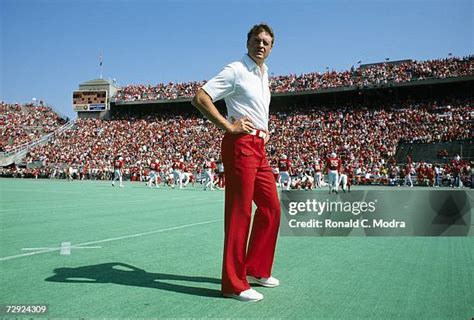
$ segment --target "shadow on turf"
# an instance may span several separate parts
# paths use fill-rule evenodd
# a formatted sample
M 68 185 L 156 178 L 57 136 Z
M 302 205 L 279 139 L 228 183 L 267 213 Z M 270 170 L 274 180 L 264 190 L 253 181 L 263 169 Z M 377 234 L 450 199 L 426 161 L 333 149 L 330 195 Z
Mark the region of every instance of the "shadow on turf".
M 122 285 L 150 288 L 158 289 L 186 294 L 208 297 L 222 297 L 220 290 L 218 290 L 168 283 L 160 280 L 164 280 L 219 284 L 221 283 L 220 279 L 206 277 L 177 275 L 160 273 L 149 273 L 142 269 L 123 263 L 116 262 L 71 268 L 58 268 L 54 270 L 54 275 L 44 280 L 50 282 L 75 283 L 112 283 Z

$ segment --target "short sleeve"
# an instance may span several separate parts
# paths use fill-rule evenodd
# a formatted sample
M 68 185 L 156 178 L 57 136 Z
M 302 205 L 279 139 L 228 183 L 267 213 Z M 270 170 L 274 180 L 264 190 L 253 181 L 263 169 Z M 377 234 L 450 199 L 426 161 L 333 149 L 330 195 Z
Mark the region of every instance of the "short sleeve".
M 228 65 L 221 70 L 217 75 L 209 80 L 202 88 L 211 97 L 212 101 L 217 101 L 222 99 L 233 93 L 235 86 L 235 72 L 232 67 Z

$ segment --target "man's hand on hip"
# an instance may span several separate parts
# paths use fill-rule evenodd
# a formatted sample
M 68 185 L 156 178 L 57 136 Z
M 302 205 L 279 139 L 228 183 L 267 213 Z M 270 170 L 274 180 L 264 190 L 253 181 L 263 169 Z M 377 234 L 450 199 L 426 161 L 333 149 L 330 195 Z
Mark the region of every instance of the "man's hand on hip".
M 246 134 L 248 134 L 255 130 L 254 124 L 251 121 L 249 117 L 243 117 L 239 119 L 232 122 L 229 132 L 232 134 L 248 133 Z

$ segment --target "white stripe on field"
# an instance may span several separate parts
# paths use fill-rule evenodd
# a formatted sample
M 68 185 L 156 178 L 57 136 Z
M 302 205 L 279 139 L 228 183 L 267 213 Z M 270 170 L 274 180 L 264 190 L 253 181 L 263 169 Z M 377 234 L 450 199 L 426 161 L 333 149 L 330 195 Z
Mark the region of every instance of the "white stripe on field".
M 202 222 L 171 227 L 140 233 L 129 235 L 122 236 L 94 241 L 86 242 L 75 245 L 73 247 L 80 246 L 84 246 L 115 241 L 139 237 L 163 232 L 175 230 L 201 225 L 222 221 L 224 219 L 218 219 L 212 220 Z M 60 248 L 52 248 L 46 249 L 40 251 L 32 252 L 10 256 L 2 257 L 1 256 L 0 261 L 4 261 L 11 260 L 28 256 L 36 255 L 60 250 Z
M 49 247 L 45 248 L 23 248 L 20 250 L 25 251 L 30 251 L 47 250 L 52 249 L 59 250 L 62 248 L 60 247 Z M 69 248 L 74 249 L 96 249 L 103 248 L 100 246 L 94 246 L 82 247 L 72 246 Z

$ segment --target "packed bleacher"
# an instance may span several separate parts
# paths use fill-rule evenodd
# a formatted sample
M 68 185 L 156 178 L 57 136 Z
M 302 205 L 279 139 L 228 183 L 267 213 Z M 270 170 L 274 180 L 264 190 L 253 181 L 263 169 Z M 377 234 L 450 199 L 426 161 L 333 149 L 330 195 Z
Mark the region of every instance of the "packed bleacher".
M 316 105 L 312 107 L 297 106 L 271 110 L 270 129 L 272 138 L 267 146 L 271 163 L 275 164 L 280 154 L 289 154 L 294 165 L 294 175 L 302 177 L 309 164 L 325 158 L 330 152 L 335 152 L 344 159 L 344 165 L 356 174 L 359 182 L 363 183 L 395 173 L 403 177 L 403 170 L 392 162 L 399 142 L 418 143 L 429 143 L 469 139 L 473 98 L 438 101 L 407 101 L 396 104 L 347 104 L 336 106 Z M 142 180 L 146 175 L 151 161 L 159 160 L 164 172 L 171 170 L 172 163 L 178 159 L 183 159 L 189 171 L 199 172 L 206 160 L 219 158 L 220 144 L 222 133 L 195 111 L 176 110 L 144 115 L 122 113 L 111 120 L 78 119 L 74 128 L 54 136 L 47 144 L 37 146 L 30 151 L 25 162 L 41 164 L 14 172 L 21 176 L 65 177 L 67 169 L 75 171 L 81 178 L 98 179 L 110 179 L 114 157 L 121 154 L 125 161 L 125 174 L 129 179 Z M 342 72 L 332 71 L 270 77 L 270 88 L 273 93 L 284 93 L 342 87 L 367 87 L 414 81 L 474 75 L 474 56 L 467 57 L 419 61 L 410 60 L 361 66 Z M 0 120 L 2 132 L 1 151 L 8 151 L 56 130 L 64 121 L 51 109 L 42 105 L 37 106 L 1 103 Z M 130 85 L 123 88 L 116 94 L 115 101 L 136 101 L 173 100 L 192 97 L 206 81 L 194 81 L 152 85 Z M 15 168 L 4 169 L 0 174 L 11 173 Z M 463 169 L 467 172 L 470 166 L 464 162 Z M 453 157 L 442 152 L 443 157 Z
M 382 105 L 369 107 L 353 106 L 342 106 L 338 108 L 316 108 L 309 110 L 299 110 L 280 112 L 271 116 L 270 124 L 278 138 L 269 145 L 273 163 L 276 164 L 279 156 L 284 153 L 291 157 L 294 166 L 293 175 L 304 180 L 306 170 L 315 162 L 323 162 L 330 153 L 334 152 L 343 159 L 345 170 L 352 172 L 359 183 L 378 183 L 389 184 L 389 175 L 396 175 L 399 179 L 404 176 L 403 168 L 396 163 L 394 158 L 398 143 L 404 141 L 411 143 L 431 143 L 470 139 L 471 116 L 473 109 L 473 100 L 459 99 L 439 102 L 408 102 L 402 105 Z M 437 165 L 443 164 L 443 171 L 447 175 L 452 174 L 452 168 L 449 164 L 448 157 L 452 159 L 455 155 L 441 153 Z M 466 182 L 470 174 L 470 162 L 461 160 L 459 170 Z M 419 163 L 413 166 L 417 169 L 428 164 Z M 426 181 L 422 179 L 417 183 L 424 185 Z M 436 163 L 429 163 L 431 168 Z
M 118 101 L 135 101 L 158 100 L 174 100 L 182 98 L 191 98 L 201 86 L 205 84 L 204 80 L 199 82 L 187 82 L 179 83 L 170 82 L 166 84 L 159 84 L 155 86 L 149 85 L 128 85 L 120 90 L 117 94 L 115 98 Z
M 373 107 L 365 107 L 348 105 L 337 108 L 321 107 L 308 110 L 299 109 L 276 113 L 271 116 L 270 123 L 273 132 L 280 138 L 270 145 L 271 152 L 278 154 L 284 153 L 297 155 L 304 154 L 324 156 L 332 152 L 346 155 L 353 160 L 365 163 L 376 163 L 393 156 L 400 140 L 426 143 L 467 139 L 470 133 L 469 119 L 472 108 L 472 101 L 459 100 L 442 103 L 428 102 L 409 103 L 402 105 L 389 105 Z
M 142 118 L 127 116 L 108 121 L 93 119 L 78 119 L 75 128 L 67 131 L 55 138 L 47 144 L 33 149 L 30 153 L 29 160 L 39 160 L 46 164 L 62 167 L 63 164 L 71 164 L 100 172 L 109 171 L 112 165 L 113 158 L 119 154 L 123 156 L 127 165 L 127 169 L 138 169 L 142 170 L 148 167 L 147 161 L 158 159 L 163 165 L 168 166 L 177 159 L 184 157 L 194 163 L 204 162 L 204 156 L 212 156 L 217 157 L 220 134 L 215 128 L 207 124 L 204 119 L 196 117 L 184 117 L 180 115 L 169 114 L 157 116 L 146 116 Z
M 63 118 L 56 113 L 51 107 L 43 105 L 42 101 L 38 105 L 32 104 L 9 104 L 2 102 L 0 104 L 0 129 L 1 133 L 0 148 L 0 152 L 8 152 L 24 144 L 38 139 L 42 136 L 47 134 L 53 132 L 66 122 Z
M 399 142 L 426 143 L 468 139 L 470 135 L 470 118 L 474 102 L 470 99 L 456 99 L 445 101 L 421 101 L 390 105 L 344 105 L 337 107 L 323 106 L 286 108 L 271 111 L 270 127 L 271 139 L 267 145 L 270 161 L 274 166 L 280 155 L 287 153 L 294 165 L 295 175 L 301 175 L 307 165 L 317 159 L 324 159 L 330 152 L 335 152 L 344 159 L 345 165 L 362 177 L 359 182 L 366 182 L 368 176 L 378 176 L 389 168 Z M 151 161 L 158 160 L 164 172 L 169 171 L 173 162 L 182 158 L 190 171 L 199 172 L 206 160 L 219 158 L 220 144 L 223 133 L 196 112 L 185 113 L 177 111 L 139 117 L 125 114 L 112 120 L 86 119 L 77 120 L 75 128 L 64 132 L 46 144 L 32 149 L 26 160 L 30 162 L 41 162 L 45 167 L 38 172 L 44 176 L 51 176 L 54 172 L 60 174 L 68 167 L 72 167 L 86 178 L 97 179 L 109 179 L 113 169 L 113 160 L 118 154 L 124 157 L 126 177 L 143 180 Z
M 437 78 L 439 79 L 474 75 L 474 55 L 462 58 L 453 58 L 422 61 L 407 61 L 399 63 L 381 63 L 340 72 L 334 71 L 304 73 L 300 75 L 293 74 L 270 77 L 270 89 L 274 93 L 298 92 L 303 91 L 342 87 L 365 87 L 373 85 L 383 85 Z M 152 85 L 129 85 L 121 89 L 115 97 L 116 101 L 172 100 L 193 97 L 199 88 L 203 85 L 206 81 L 196 81 L 192 82 L 183 82 Z

